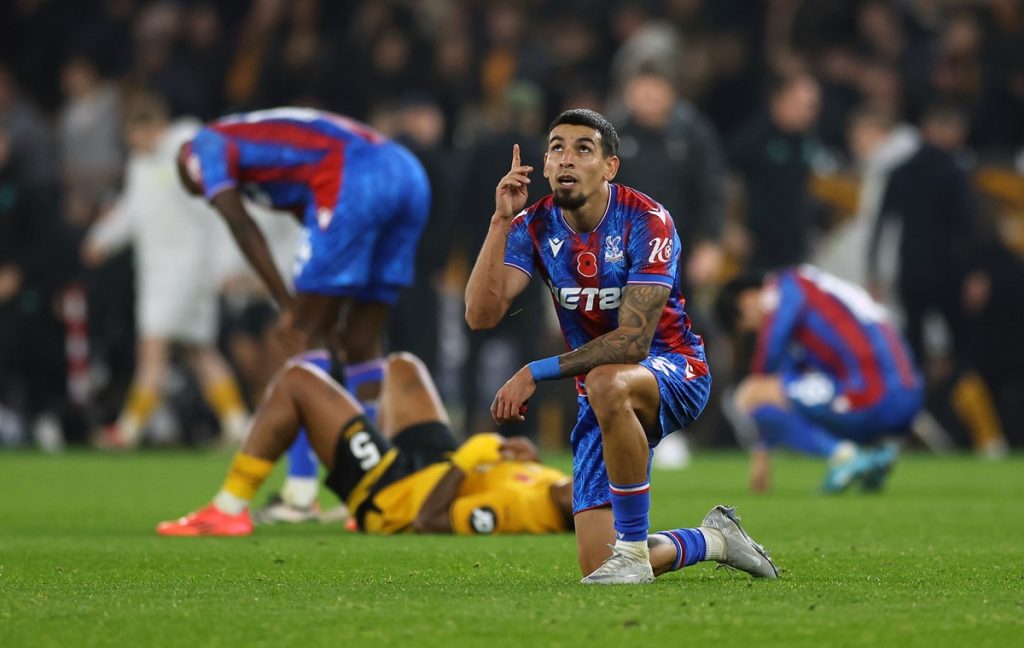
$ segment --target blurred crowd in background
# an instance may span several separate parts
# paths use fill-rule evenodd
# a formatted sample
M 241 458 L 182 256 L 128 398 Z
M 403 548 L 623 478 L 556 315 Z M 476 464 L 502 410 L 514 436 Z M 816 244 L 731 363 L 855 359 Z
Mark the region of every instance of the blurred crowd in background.
M 734 444 L 724 396 L 745 367 L 750 341 L 726 339 L 710 316 L 717 286 L 730 277 L 808 261 L 862 285 L 895 310 L 929 381 L 929 417 L 919 436 L 933 448 L 970 447 L 992 454 L 1024 441 L 1024 45 L 1024 0 L 375 0 L 334 2 L 323 0 L 11 0 L 0 5 L 0 439 L 4 445 L 80 443 L 117 416 L 136 362 L 133 268 L 141 262 L 128 251 L 96 263 L 80 252 L 88 230 L 118 198 L 134 143 L 124 133 L 134 97 L 143 95 L 166 106 L 170 117 L 208 120 L 230 112 L 287 105 L 320 107 L 365 121 L 408 145 L 422 159 L 433 183 L 435 205 L 416 260 L 418 279 L 394 313 L 389 346 L 419 353 L 435 375 L 454 414 L 468 433 L 489 427 L 487 407 L 496 389 L 524 362 L 561 351 L 562 345 L 543 286 L 535 285 L 497 330 L 471 333 L 462 323 L 463 282 L 486 232 L 496 181 L 507 171 L 513 142 L 522 146 L 524 163 L 540 167 L 547 122 L 562 109 L 585 106 L 605 113 L 620 131 L 622 167 L 617 180 L 654 196 L 673 213 L 684 246 L 681 273 L 697 331 L 705 336 L 715 377 L 715 398 L 690 436 L 707 445 Z M 240 262 L 222 273 L 220 345 L 253 407 L 274 369 L 262 361 L 275 311 Z M 216 436 L 217 426 L 188 371 L 173 371 L 149 438 L 201 445 Z M 543 386 L 524 431 L 556 445 L 571 427 L 575 396 L 568 383 Z M 536 181 L 531 202 L 546 193 Z

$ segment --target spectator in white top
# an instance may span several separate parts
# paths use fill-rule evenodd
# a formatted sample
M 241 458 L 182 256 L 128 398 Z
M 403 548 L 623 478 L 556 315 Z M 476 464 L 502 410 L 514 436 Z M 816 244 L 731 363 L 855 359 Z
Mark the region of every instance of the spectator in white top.
M 97 444 L 110 447 L 130 447 L 139 444 L 145 423 L 160 402 L 172 344 L 182 345 L 202 387 L 204 395 L 218 416 L 224 441 L 237 442 L 243 439 L 248 414 L 232 373 L 215 345 L 218 328 L 218 290 L 223 271 L 223 256 L 232 246 L 224 225 L 204 202 L 185 193 L 177 179 L 174 162 L 180 145 L 194 136 L 202 124 L 190 118 L 171 122 L 165 104 L 151 96 L 141 95 L 128 102 L 124 127 L 131 150 L 124 190 L 114 206 L 90 231 L 81 253 L 86 266 L 96 266 L 120 248 L 133 244 L 136 274 L 136 324 L 138 331 L 137 365 L 131 390 L 118 421 L 104 431 Z

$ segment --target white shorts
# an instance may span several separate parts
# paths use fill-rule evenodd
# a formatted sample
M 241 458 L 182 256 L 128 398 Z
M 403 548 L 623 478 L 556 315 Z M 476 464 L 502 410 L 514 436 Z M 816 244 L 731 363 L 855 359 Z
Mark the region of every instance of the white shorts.
M 212 344 L 216 339 L 219 322 L 219 311 L 218 296 L 208 277 L 189 277 L 187 273 L 174 277 L 162 272 L 159 277 L 140 276 L 138 283 L 136 311 L 138 333 L 143 337 L 159 337 L 175 342 L 197 345 Z

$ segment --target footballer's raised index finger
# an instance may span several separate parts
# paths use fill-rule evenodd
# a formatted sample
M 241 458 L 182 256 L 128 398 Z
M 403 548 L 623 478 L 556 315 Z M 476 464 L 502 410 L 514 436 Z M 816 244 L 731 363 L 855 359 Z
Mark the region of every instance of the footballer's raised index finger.
M 520 166 L 520 150 L 518 144 L 514 144 L 513 149 L 512 166 L 512 170 Z

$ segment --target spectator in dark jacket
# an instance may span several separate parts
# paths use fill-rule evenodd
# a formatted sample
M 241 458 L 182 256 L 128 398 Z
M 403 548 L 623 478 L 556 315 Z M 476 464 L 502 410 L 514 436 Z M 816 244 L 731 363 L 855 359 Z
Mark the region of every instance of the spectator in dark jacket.
M 949 401 L 978 451 L 994 458 L 1006 452 L 1006 441 L 990 387 L 976 370 L 979 365 L 979 345 L 971 343 L 977 323 L 969 322 L 966 307 L 972 300 L 981 276 L 978 250 L 980 225 L 968 173 L 959 163 L 957 156 L 966 141 L 968 123 L 964 114 L 954 106 L 938 105 L 926 110 L 921 125 L 923 143 L 916 154 L 892 172 L 872 242 L 869 270 L 874 269 L 881 233 L 887 221 L 897 221 L 900 226 L 899 255 L 897 266 L 897 292 L 904 311 L 907 338 L 918 359 L 927 371 L 929 356 L 925 343 L 924 323 L 929 314 L 937 314 L 944 323 L 949 336 L 952 367 Z
M 66 401 L 64 339 L 62 324 L 56 315 L 57 294 L 66 281 L 68 266 L 61 261 L 69 257 L 58 234 L 57 223 L 49 190 L 43 185 L 32 184 L 25 160 L 16 157 L 12 138 L 5 129 L 0 128 L 0 409 L 11 409 L 28 424 L 46 412 L 58 412 Z M 0 436 L 9 438 L 9 434 L 0 429 Z
M 692 285 L 701 285 L 713 279 L 719 267 L 721 255 L 718 244 L 721 235 L 724 213 L 725 168 L 722 152 L 713 126 L 693 105 L 679 97 L 670 79 L 652 68 L 644 68 L 626 81 L 623 92 L 628 115 L 618 130 L 620 137 L 619 157 L 626 163 L 621 166 L 616 181 L 657 197 L 674 217 L 682 245 L 680 267 L 685 269 L 684 281 Z
M 956 153 L 963 144 L 967 131 L 963 115 L 955 109 L 940 105 L 929 110 L 921 121 L 923 143 L 913 156 L 893 171 L 886 190 L 871 246 L 869 274 L 875 269 L 881 230 L 888 221 L 898 221 L 901 227 L 897 268 L 897 292 L 905 313 L 908 340 L 918 359 L 924 358 L 923 322 L 927 313 L 934 310 L 942 317 L 949 329 L 955 353 L 960 353 L 966 336 L 961 298 L 963 286 L 973 260 L 973 242 L 976 237 L 974 198 L 967 173 L 958 163 Z
M 811 165 L 818 146 L 810 134 L 817 120 L 820 108 L 820 89 L 817 81 L 809 74 L 799 73 L 776 80 L 770 92 L 768 111 L 752 120 L 739 134 L 731 149 L 730 158 L 731 166 L 744 182 L 746 195 L 746 225 L 752 245 L 752 257 L 747 261 L 751 270 L 761 272 L 804 262 L 808 251 L 808 235 L 811 228 L 811 209 L 807 186 Z

